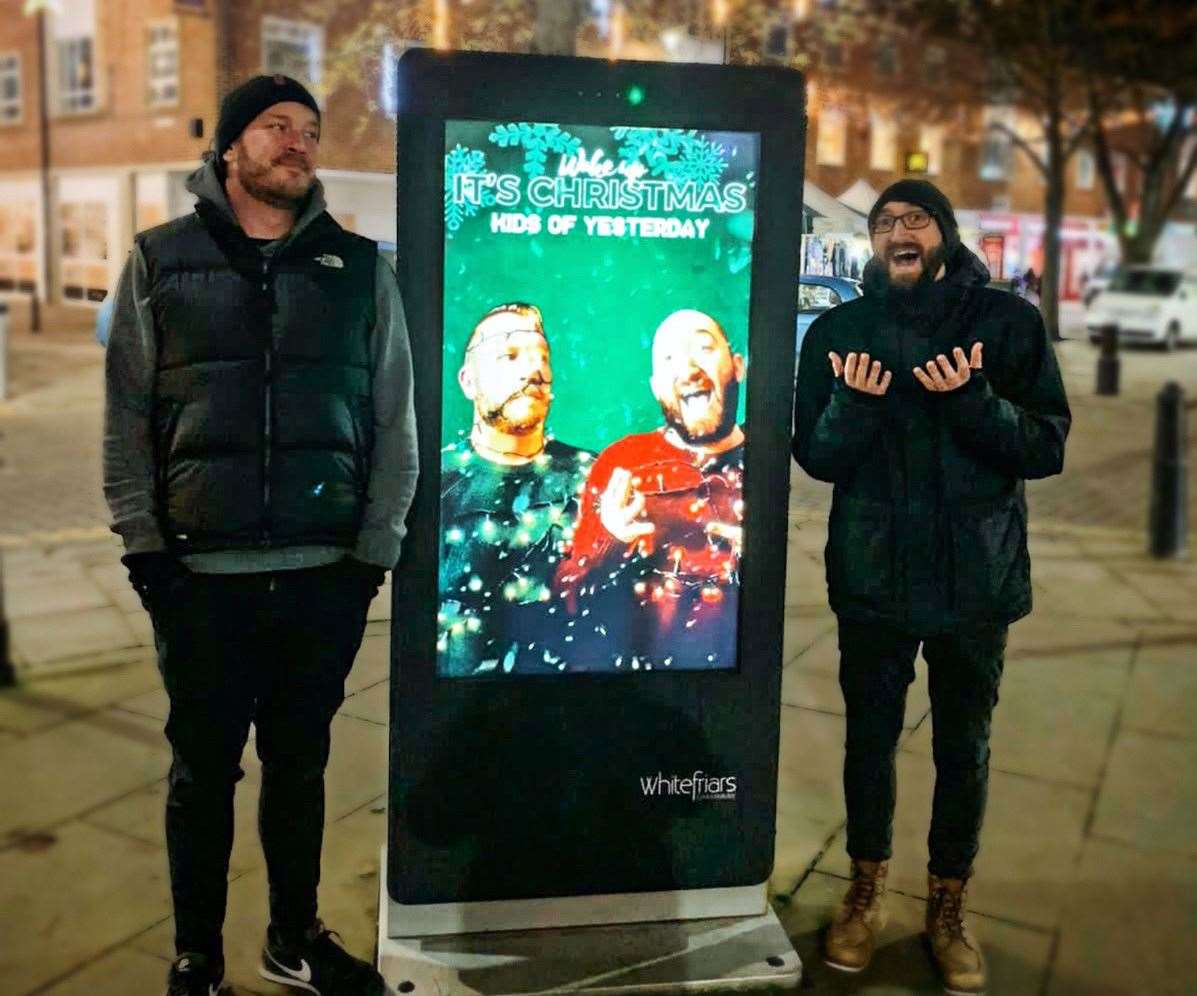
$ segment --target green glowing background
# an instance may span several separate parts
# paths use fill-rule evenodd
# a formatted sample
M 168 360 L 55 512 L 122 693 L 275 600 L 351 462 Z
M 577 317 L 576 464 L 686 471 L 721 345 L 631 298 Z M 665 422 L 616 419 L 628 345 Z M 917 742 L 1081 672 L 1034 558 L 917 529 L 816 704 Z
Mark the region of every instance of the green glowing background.
M 712 314 L 726 329 L 734 350 L 747 356 L 752 241 L 759 137 L 753 134 L 464 121 L 448 121 L 446 128 L 443 444 L 449 444 L 468 432 L 473 412 L 456 381 L 467 337 L 482 314 L 499 303 L 524 300 L 541 308 L 552 353 L 555 398 L 548 421 L 549 431 L 563 442 L 595 451 L 629 433 L 648 431 L 661 424 L 661 412 L 649 388 L 651 340 L 658 323 L 674 310 L 691 307 Z M 555 177 L 562 154 L 577 148 L 579 141 L 589 158 L 600 148 L 612 162 L 639 162 L 648 167 L 647 178 L 748 185 L 746 210 L 735 214 L 703 213 L 535 208 L 526 199 L 527 180 L 542 173 Z M 580 217 L 589 214 L 711 220 L 705 239 L 588 236 Z M 464 173 L 519 174 L 522 202 L 514 207 L 460 205 L 449 194 L 453 174 Z M 492 234 L 492 212 L 539 214 L 545 223 L 554 212 L 580 215 L 576 228 L 567 235 Z M 741 391 L 741 421 L 746 392 Z

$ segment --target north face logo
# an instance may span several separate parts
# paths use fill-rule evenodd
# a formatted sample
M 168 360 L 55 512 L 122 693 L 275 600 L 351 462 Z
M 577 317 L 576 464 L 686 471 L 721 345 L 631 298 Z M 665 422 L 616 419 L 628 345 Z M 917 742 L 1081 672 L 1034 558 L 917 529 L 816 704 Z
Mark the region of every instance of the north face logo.
M 334 254 L 325 253 L 319 256 L 315 257 L 315 261 L 324 266 L 337 269 L 344 268 L 344 262 L 341 257 Z

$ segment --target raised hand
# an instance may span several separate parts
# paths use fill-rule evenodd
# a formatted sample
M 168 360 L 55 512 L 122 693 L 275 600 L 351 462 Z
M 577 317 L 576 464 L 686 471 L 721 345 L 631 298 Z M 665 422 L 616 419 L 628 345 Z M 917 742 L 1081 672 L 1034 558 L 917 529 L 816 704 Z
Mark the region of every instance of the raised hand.
M 835 378 L 843 377 L 845 385 L 855 390 L 871 395 L 880 396 L 885 394 L 892 379 L 892 371 L 884 370 L 879 361 L 873 360 L 870 364 L 870 354 L 850 352 L 844 360 L 835 352 L 828 353 Z
M 621 542 L 631 543 L 654 532 L 656 527 L 653 523 L 639 519 L 645 510 L 646 502 L 645 496 L 633 487 L 630 470 L 617 467 L 612 473 L 608 484 L 600 499 L 599 508 L 601 522 L 608 532 Z
M 930 391 L 942 393 L 956 390 L 968 382 L 974 369 L 982 369 L 982 343 L 978 341 L 972 347 L 968 358 L 960 346 L 953 349 L 954 366 L 944 354 L 940 354 L 933 360 L 927 362 L 924 367 L 914 367 L 913 374 L 923 387 Z

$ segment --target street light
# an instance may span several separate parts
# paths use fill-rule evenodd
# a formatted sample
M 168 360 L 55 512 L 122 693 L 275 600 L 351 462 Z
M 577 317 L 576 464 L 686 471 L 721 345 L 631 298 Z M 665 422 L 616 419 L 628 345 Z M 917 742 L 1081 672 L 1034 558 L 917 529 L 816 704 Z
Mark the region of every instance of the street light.
M 50 142 L 46 68 L 47 56 L 45 21 L 47 13 L 54 15 L 62 13 L 60 0 L 25 0 L 23 10 L 24 16 L 37 16 L 37 27 L 39 86 L 40 169 L 42 220 L 42 287 L 47 292 L 51 269 L 50 244 L 51 221 L 50 214 L 50 178 L 49 174 Z M 31 332 L 38 333 L 41 329 L 40 304 L 36 280 L 31 295 Z

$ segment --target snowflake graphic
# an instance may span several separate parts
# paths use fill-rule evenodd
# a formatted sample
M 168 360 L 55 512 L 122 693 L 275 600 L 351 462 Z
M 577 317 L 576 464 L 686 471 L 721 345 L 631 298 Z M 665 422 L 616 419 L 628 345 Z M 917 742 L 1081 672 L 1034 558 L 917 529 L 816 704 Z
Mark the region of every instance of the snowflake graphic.
M 564 155 L 576 154 L 581 145 L 581 140 L 555 124 L 514 122 L 498 126 L 489 134 L 489 140 L 502 148 L 523 148 L 525 153 L 524 172 L 530 176 L 544 175 L 549 152 Z
M 459 144 L 446 155 L 444 171 L 444 219 L 447 237 L 452 238 L 453 232 L 457 231 L 466 218 L 476 215 L 480 206 L 472 202 L 456 202 L 453 197 L 453 181 L 455 176 L 466 174 L 475 175 L 486 173 L 486 156 L 483 151 L 470 149 Z M 493 190 L 488 187 L 482 193 L 482 206 L 492 206 L 495 202 Z
M 622 144 L 618 152 L 625 164 L 642 163 L 652 176 L 664 178 L 678 184 L 689 182 L 705 183 L 718 181 L 727 168 L 727 156 L 725 148 L 700 135 L 694 130 L 615 127 L 610 131 Z

